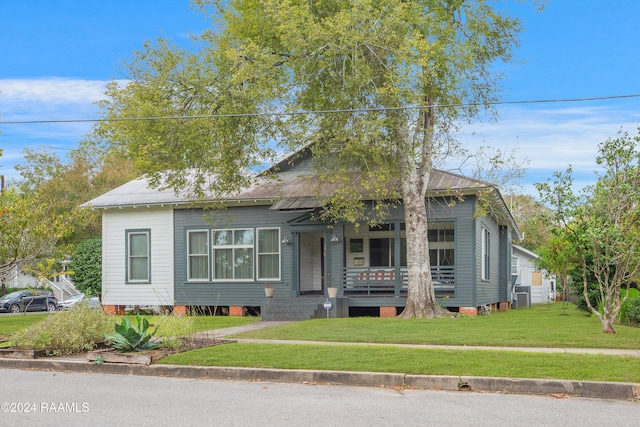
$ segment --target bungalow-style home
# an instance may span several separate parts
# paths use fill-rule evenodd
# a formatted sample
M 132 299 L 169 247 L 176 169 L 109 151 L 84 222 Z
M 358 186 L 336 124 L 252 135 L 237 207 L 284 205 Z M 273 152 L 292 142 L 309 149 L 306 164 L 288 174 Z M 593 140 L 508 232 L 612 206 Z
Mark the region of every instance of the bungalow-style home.
M 516 307 L 521 308 L 530 304 L 546 303 L 555 301 L 556 297 L 556 289 L 555 276 L 550 274 L 545 270 L 537 267 L 536 262 L 539 256 L 533 252 L 523 247 L 513 244 L 513 250 L 511 267 L 512 271 L 512 281 L 514 285 L 514 302 Z M 523 299 L 519 299 L 519 295 L 524 293 L 529 295 Z M 525 300 L 529 300 L 525 304 Z
M 230 316 L 259 311 L 263 319 L 302 319 L 314 317 L 345 317 L 351 315 L 395 316 L 405 306 L 407 282 L 404 211 L 400 204 L 380 226 L 322 223 L 315 214 L 322 204 L 306 183 L 315 178 L 309 166 L 313 160 L 309 150 L 305 149 L 282 160 L 270 170 L 277 175 L 276 181 L 259 174 L 254 185 L 225 200 L 226 209 L 213 211 L 169 190 L 152 190 L 144 178 L 129 182 L 82 205 L 102 211 L 103 249 L 102 302 L 108 311 L 115 312 L 124 305 L 149 305 L 172 306 L 174 313 L 187 313 L 190 308 L 227 308 Z M 498 189 L 491 184 L 440 170 L 432 170 L 426 199 L 430 221 L 430 259 L 436 295 L 442 305 L 452 311 L 474 314 L 483 306 L 506 310 L 511 304 L 512 241 L 520 238 L 519 231 Z M 489 201 L 489 208 L 479 211 L 479 192 Z M 265 298 L 265 287 L 274 288 L 274 298 Z M 336 287 L 338 295 L 329 297 L 329 288 Z

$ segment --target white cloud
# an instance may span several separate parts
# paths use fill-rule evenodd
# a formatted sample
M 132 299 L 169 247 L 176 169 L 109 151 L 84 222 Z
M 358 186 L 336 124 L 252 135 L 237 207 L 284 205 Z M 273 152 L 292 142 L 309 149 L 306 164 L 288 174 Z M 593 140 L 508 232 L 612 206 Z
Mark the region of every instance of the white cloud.
M 607 105 L 593 105 L 580 106 L 561 104 L 539 104 L 522 106 L 504 106 L 500 108 L 497 123 L 476 123 L 465 128 L 466 133 L 459 137 L 467 148 L 473 151 L 481 146 L 488 146 L 506 151 L 515 149 L 520 160 L 528 160 L 528 170 L 522 185 L 527 193 L 537 194 L 533 188 L 533 183 L 546 181 L 556 171 L 564 171 L 572 165 L 577 189 L 592 183 L 598 178 L 593 172 L 599 168 L 595 161 L 598 151 L 598 145 L 607 139 L 616 137 L 620 128 L 634 135 L 639 127 L 640 116 L 638 107 L 639 101 L 626 101 Z
M 8 79 L 0 80 L 0 107 L 3 111 L 6 106 L 44 104 L 56 106 L 73 104 L 84 105 L 92 103 L 102 98 L 104 89 L 107 82 L 99 80 L 81 80 L 57 78 L 47 78 L 45 79 Z

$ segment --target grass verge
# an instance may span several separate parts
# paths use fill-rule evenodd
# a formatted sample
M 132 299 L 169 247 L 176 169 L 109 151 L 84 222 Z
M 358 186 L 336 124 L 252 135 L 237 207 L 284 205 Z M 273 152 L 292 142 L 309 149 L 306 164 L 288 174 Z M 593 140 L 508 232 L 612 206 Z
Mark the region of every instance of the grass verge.
M 640 359 L 627 356 L 613 356 L 560 353 L 556 354 L 528 353 L 515 351 L 453 350 L 427 349 L 375 346 L 332 345 L 264 344 L 238 343 L 204 348 L 174 355 L 161 359 L 158 363 L 183 365 L 323 370 L 402 373 L 421 375 L 487 376 L 496 377 L 563 379 L 589 381 L 640 382 Z

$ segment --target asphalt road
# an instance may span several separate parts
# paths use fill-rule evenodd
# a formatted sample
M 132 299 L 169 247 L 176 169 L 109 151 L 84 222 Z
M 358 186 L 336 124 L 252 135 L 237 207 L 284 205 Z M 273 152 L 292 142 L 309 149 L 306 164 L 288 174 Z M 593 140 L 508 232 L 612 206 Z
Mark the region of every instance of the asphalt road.
M 381 388 L 237 381 L 203 380 L 138 376 L 73 373 L 0 369 L 0 425 L 24 426 L 101 426 L 126 425 L 147 426 L 214 425 L 244 426 L 251 425 L 284 426 L 457 426 L 461 425 L 484 426 L 636 426 L 640 417 L 640 403 L 627 401 L 467 392 L 454 392 Z

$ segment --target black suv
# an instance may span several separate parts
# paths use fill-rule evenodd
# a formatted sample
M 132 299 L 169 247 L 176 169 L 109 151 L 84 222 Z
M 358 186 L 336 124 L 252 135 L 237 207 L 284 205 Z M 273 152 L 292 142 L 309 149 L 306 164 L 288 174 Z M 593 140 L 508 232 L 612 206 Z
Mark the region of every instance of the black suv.
M 43 290 L 20 290 L 0 297 L 0 312 L 7 312 L 16 313 L 28 311 L 47 311 L 52 312 L 57 310 L 57 300 L 52 292 Z

